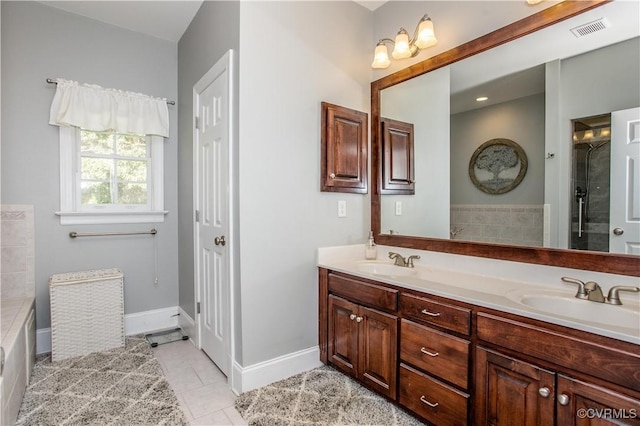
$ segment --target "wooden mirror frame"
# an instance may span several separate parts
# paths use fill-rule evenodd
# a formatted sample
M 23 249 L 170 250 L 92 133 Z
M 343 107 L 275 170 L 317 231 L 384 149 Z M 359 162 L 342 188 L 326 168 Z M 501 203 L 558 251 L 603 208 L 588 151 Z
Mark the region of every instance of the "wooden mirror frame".
M 505 260 L 634 276 L 640 276 L 640 256 L 561 249 L 532 247 L 470 242 L 411 236 L 381 234 L 381 183 L 380 102 L 380 92 L 384 89 L 511 41 L 610 2 L 611 0 L 581 0 L 579 1 L 564 1 L 478 38 L 396 72 L 371 83 L 372 147 L 371 145 L 372 166 L 371 225 L 377 243 L 385 245 Z

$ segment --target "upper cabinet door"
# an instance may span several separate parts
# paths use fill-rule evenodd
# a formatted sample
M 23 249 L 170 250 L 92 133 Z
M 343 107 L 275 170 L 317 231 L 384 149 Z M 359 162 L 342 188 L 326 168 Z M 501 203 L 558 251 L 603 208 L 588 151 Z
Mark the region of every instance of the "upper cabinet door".
M 411 195 L 415 194 L 414 155 L 414 128 L 413 124 L 385 118 L 381 118 L 381 129 L 380 133 L 382 142 L 381 147 L 381 171 L 382 181 L 381 194 L 406 194 Z
M 366 113 L 322 102 L 322 131 L 321 142 L 322 146 L 321 171 L 321 191 L 336 192 L 367 193 L 367 159 L 368 117 Z

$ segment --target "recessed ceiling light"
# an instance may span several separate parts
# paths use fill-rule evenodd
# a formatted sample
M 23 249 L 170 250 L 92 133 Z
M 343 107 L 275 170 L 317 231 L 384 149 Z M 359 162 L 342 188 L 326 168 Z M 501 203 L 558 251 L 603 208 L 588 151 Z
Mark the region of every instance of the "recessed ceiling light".
M 476 101 L 481 102 L 488 100 L 488 97 L 484 96 L 476 98 Z

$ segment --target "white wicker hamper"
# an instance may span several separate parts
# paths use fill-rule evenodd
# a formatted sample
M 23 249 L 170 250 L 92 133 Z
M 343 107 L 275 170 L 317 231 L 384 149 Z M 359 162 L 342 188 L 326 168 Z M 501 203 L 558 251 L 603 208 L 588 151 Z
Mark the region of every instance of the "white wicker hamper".
M 123 347 L 125 342 L 124 323 L 123 274 L 118 268 L 59 274 L 52 275 L 49 282 L 50 296 L 52 344 L 52 362 L 118 347 Z

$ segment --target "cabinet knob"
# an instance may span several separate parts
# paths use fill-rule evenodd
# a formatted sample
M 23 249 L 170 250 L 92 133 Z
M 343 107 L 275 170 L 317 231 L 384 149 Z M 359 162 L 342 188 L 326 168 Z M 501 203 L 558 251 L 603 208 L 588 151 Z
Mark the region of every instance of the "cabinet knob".
M 362 323 L 363 317 L 359 316 L 357 317 L 356 318 L 356 322 L 360 323 L 361 321 Z
M 440 404 L 436 402 L 434 403 L 430 402 L 426 399 L 424 395 L 423 394 L 420 398 L 420 401 L 429 406 L 433 408 L 437 407 Z
M 423 353 L 432 357 L 440 356 L 438 352 L 432 352 L 428 351 L 425 347 L 423 347 L 419 350 Z
M 542 398 L 547 398 L 549 397 L 551 393 L 549 388 L 547 387 L 541 387 L 538 392 L 539 392 L 540 396 L 544 397 Z
M 335 173 L 332 173 L 328 176 L 332 179 L 335 179 L 336 176 Z
M 565 394 L 560 394 L 557 398 L 558 403 L 561 405 L 565 406 L 569 404 L 570 397 Z
M 357 317 L 356 316 L 355 314 L 350 314 L 349 318 L 351 319 L 349 320 L 353 320 Z

